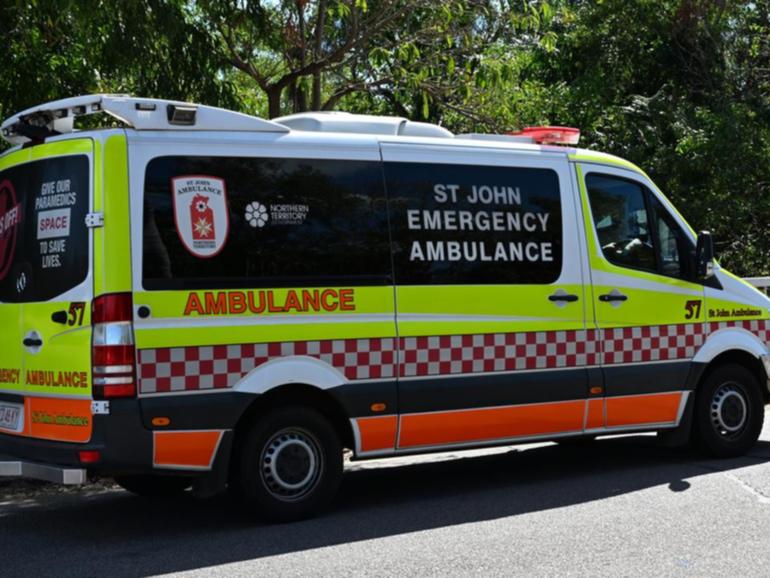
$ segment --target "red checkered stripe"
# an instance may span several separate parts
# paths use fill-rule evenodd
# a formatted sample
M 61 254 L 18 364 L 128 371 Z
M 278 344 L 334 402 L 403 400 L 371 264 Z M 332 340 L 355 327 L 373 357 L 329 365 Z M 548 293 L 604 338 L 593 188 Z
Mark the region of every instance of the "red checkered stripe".
M 310 356 L 321 360 L 336 368 L 350 380 L 389 378 L 395 377 L 395 338 L 377 338 L 373 339 L 358 339 L 311 341 L 232 345 L 200 346 L 140 350 L 138 355 L 140 393 L 159 393 L 179 391 L 222 389 L 233 387 L 239 380 L 253 369 L 273 359 L 291 356 Z
M 601 330 L 603 364 L 608 365 L 612 364 L 667 360 L 675 360 L 692 358 L 705 341 L 707 333 L 706 323 L 695 323 L 693 324 L 665 325 L 608 329 Z
M 304 355 L 317 358 L 336 368 L 350 381 L 399 377 L 415 377 L 504 371 L 565 368 L 596 365 L 601 362 L 606 365 L 665 360 L 691 359 L 704 342 L 708 333 L 727 327 L 742 327 L 754 333 L 765 342 L 770 342 L 770 321 L 746 321 L 667 325 L 597 330 L 584 330 L 390 338 L 308 341 L 274 343 L 149 349 L 139 350 L 139 380 L 141 393 L 154 393 L 231 388 L 251 370 L 268 361 L 283 357 Z
M 399 376 L 404 377 L 536 369 L 561 368 L 598 364 L 599 348 L 595 330 L 571 330 L 561 331 L 417 337 L 399 338 L 401 357 Z
M 770 320 L 746 320 L 744 321 L 734 321 L 622 328 L 601 330 L 602 350 L 602 360 L 604 365 L 652 361 L 689 359 L 693 358 L 710 333 L 729 327 L 738 327 L 748 330 L 765 343 L 770 343 Z
M 709 323 L 710 331 L 711 332 L 730 327 L 736 327 L 744 329 L 754 334 L 765 344 L 770 344 L 770 320 L 745 320 L 743 321 L 736 321 L 714 322 Z

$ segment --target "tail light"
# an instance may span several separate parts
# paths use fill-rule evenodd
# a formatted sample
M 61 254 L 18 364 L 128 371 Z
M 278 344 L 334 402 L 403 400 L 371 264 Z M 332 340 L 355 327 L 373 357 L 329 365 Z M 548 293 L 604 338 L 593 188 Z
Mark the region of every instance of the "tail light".
M 136 395 L 135 353 L 132 318 L 132 298 L 130 293 L 100 295 L 93 301 L 92 310 L 93 333 L 92 338 L 92 356 L 93 398 L 99 400 L 133 397 Z

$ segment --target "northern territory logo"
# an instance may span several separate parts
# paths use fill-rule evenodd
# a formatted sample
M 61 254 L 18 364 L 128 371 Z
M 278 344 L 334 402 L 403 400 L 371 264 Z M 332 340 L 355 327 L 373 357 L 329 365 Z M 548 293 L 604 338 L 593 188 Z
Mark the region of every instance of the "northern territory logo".
M 225 246 L 229 232 L 229 216 L 225 183 L 223 179 L 209 176 L 190 175 L 172 178 L 172 193 L 176 227 L 179 238 L 188 251 L 196 257 L 207 258 L 217 255 Z
M 17 203 L 15 190 L 12 184 L 9 180 L 5 180 L 0 183 L 0 281 L 5 278 L 12 264 L 16 242 L 18 225 L 22 222 L 21 205 Z

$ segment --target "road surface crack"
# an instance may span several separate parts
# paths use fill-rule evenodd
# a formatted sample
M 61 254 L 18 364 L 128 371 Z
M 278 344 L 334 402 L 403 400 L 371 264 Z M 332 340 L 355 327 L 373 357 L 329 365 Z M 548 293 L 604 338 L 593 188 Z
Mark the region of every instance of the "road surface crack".
M 729 472 L 723 472 L 726 477 L 734 481 L 739 484 L 742 488 L 751 494 L 762 504 L 770 504 L 770 496 L 768 496 L 760 490 L 751 485 L 734 474 Z

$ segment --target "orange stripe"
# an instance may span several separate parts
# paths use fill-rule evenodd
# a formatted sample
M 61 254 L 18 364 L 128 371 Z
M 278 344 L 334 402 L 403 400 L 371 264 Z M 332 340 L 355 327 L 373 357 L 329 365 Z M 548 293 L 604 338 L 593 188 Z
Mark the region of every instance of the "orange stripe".
M 154 432 L 154 466 L 176 466 L 202 468 L 209 468 L 213 461 L 215 453 L 222 433 L 219 429 L 215 431 L 194 431 Z
M 360 435 L 361 451 L 366 452 L 386 449 L 391 450 L 395 449 L 397 425 L 397 417 L 395 416 L 382 416 L 362 418 L 355 419 Z
M 438 445 L 524 436 L 582 430 L 585 408 L 585 401 L 575 401 L 508 407 L 401 416 L 400 447 L 407 447 L 429 445 Z
M 588 411 L 586 423 L 586 429 L 600 428 L 604 426 L 604 399 L 588 399 Z
M 78 443 L 85 443 L 91 439 L 92 427 L 91 400 L 33 397 L 27 397 L 26 402 L 27 407 L 25 417 L 28 421 L 25 425 L 24 434 L 35 438 Z
M 631 396 L 615 398 L 606 398 L 607 416 L 607 427 L 653 423 L 662 423 L 675 422 L 677 417 L 682 393 L 666 393 L 662 394 Z

